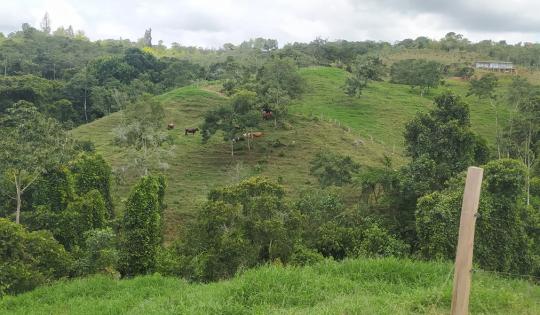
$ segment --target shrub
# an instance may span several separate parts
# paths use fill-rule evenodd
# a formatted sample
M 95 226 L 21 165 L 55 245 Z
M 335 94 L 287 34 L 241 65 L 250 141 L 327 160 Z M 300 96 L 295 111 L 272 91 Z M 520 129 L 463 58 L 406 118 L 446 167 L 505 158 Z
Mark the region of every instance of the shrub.
M 357 173 L 359 169 L 359 165 L 350 158 L 352 157 L 340 155 L 330 151 L 324 151 L 317 153 L 311 163 L 310 173 L 317 178 L 321 187 L 325 187 L 333 185 L 340 186 L 351 183 L 353 174 Z
M 387 256 L 403 257 L 407 255 L 409 251 L 409 245 L 391 235 L 388 231 L 377 224 L 373 224 L 362 231 L 362 239 L 359 244 L 355 246 L 353 250 L 354 256 L 367 257 L 389 257 Z
M 195 222 L 189 229 L 186 236 L 181 243 L 176 244 L 176 252 L 179 257 L 183 257 L 182 272 L 185 276 L 193 279 L 206 281 L 226 278 L 234 275 L 237 271 L 266 262 L 277 260 L 286 262 L 290 256 L 296 236 L 298 223 L 296 215 L 287 205 L 283 199 L 284 195 L 283 187 L 261 177 L 255 177 L 244 181 L 236 185 L 228 186 L 210 193 L 207 201 L 198 213 Z
M 30 290 L 38 286 L 69 275 L 72 264 L 72 259 L 62 246 L 54 239 L 50 233 L 45 231 L 29 232 L 22 226 L 14 223 L 5 219 L 0 218 L 0 295 L 7 294 L 15 294 Z
M 88 153 L 82 153 L 72 161 L 70 167 L 73 174 L 74 183 L 76 192 L 80 195 L 84 195 L 92 190 L 96 190 L 100 192 L 106 205 L 108 218 L 113 216 L 113 204 L 111 194 L 111 187 L 112 169 L 103 158 L 101 155 Z
M 162 225 L 161 218 L 165 185 L 164 180 L 154 176 L 146 176 L 141 178 L 132 190 L 126 203 L 126 207 L 122 223 L 123 233 L 123 241 L 121 249 L 121 262 L 120 267 L 121 273 L 125 276 L 130 276 L 149 273 L 154 269 L 156 262 L 156 255 L 162 239 L 161 230 Z
M 299 266 L 310 265 L 320 262 L 324 260 L 324 256 L 315 250 L 311 249 L 300 243 L 295 244 L 293 252 L 289 260 L 290 264 Z
M 480 267 L 491 270 L 524 274 L 530 273 L 535 269 L 534 246 L 538 246 L 534 241 L 534 231 L 526 229 L 535 222 L 529 221 L 526 208 L 523 202 L 525 195 L 525 188 L 526 168 L 520 161 L 506 159 L 502 159 L 490 162 L 484 166 L 484 178 L 478 211 L 480 216 L 477 222 L 475 242 L 475 261 Z M 451 181 L 448 189 L 425 196 L 419 199 L 416 218 L 420 255 L 425 258 L 432 259 L 436 258 L 453 259 L 455 254 L 463 188 L 463 173 L 457 178 Z
M 103 273 L 112 275 L 116 275 L 117 266 L 119 258 L 119 254 L 117 248 L 116 249 L 117 238 L 114 232 L 109 227 L 104 229 L 95 229 L 88 231 L 84 234 L 85 242 L 83 258 L 79 262 L 80 268 L 79 272 L 84 275 L 99 273 Z

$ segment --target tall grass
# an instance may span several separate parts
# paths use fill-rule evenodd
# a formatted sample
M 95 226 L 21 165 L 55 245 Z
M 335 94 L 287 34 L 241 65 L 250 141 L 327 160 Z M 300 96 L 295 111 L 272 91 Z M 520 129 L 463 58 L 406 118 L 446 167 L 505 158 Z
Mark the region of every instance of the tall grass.
M 102 276 L 63 282 L 15 297 L 7 297 L 0 301 L 0 313 L 4 314 L 448 314 L 451 301 L 452 265 L 445 263 L 433 263 L 390 258 L 386 259 L 358 259 L 339 262 L 329 261 L 306 267 L 285 267 L 278 265 L 270 265 L 246 271 L 229 280 L 206 284 L 188 283 L 180 279 L 151 275 L 125 280 L 115 280 Z M 474 275 L 470 309 L 472 314 L 540 314 L 540 287 L 526 281 L 503 279 L 484 274 Z

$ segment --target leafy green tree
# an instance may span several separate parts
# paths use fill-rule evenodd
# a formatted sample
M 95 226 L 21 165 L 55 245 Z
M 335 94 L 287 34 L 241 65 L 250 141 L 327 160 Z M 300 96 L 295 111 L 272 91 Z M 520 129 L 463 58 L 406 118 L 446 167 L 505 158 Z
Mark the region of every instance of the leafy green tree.
M 161 156 L 165 153 L 161 146 L 169 139 L 167 134 L 164 130 L 164 123 L 165 113 L 162 104 L 149 95 L 145 95 L 142 99 L 131 105 L 123 112 L 123 118 L 119 126 L 114 129 L 114 140 L 117 145 L 129 148 L 133 161 L 132 163 L 142 176 L 148 175 L 150 167 L 154 165 L 159 164 Z
M 526 227 L 535 224 L 529 220 L 523 202 L 525 193 L 526 167 L 519 161 L 507 159 L 502 159 L 489 162 L 484 168 L 485 172 L 480 201 L 475 240 L 475 261 L 482 268 L 490 270 L 523 274 L 528 274 L 538 269 L 537 262 L 533 256 L 534 248 L 540 246 L 534 243 L 534 229 L 529 231 Z M 454 259 L 459 223 L 460 208 L 464 183 L 464 173 L 454 179 L 447 189 L 420 198 L 416 215 L 416 223 L 421 257 L 429 259 Z
M 478 97 L 480 99 L 485 99 L 489 100 L 492 107 L 495 111 L 496 135 L 497 146 L 498 158 L 501 158 L 501 142 L 499 128 L 499 116 L 498 105 L 495 101 L 497 97 L 495 93 L 498 85 L 498 79 L 493 73 L 489 73 L 484 75 L 479 79 L 471 79 L 467 96 L 473 95 Z
M 230 103 L 226 106 L 222 106 L 215 110 L 208 111 L 205 115 L 204 122 L 202 128 L 203 142 L 208 141 L 217 131 L 222 131 L 224 135 L 224 140 L 231 142 L 231 155 L 234 155 L 234 145 L 237 140 L 247 138 L 248 147 L 250 150 L 250 140 L 251 136 L 246 133 L 251 133 L 253 128 L 258 125 L 260 118 L 260 112 L 255 108 L 256 98 L 256 93 L 243 90 L 235 94 L 231 99 Z M 243 137 L 245 133 L 247 137 Z
M 442 76 L 442 65 L 435 61 L 420 59 L 409 59 L 396 62 L 391 66 L 390 74 L 392 83 L 405 84 L 411 86 L 411 88 L 420 87 L 422 95 L 431 88 L 437 87 L 440 83 Z
M 89 73 L 88 67 L 84 67 L 81 71 L 77 72 L 67 83 L 65 88 L 67 93 L 75 104 L 77 104 L 82 109 L 82 113 L 84 118 L 84 122 L 88 123 L 92 118 L 89 113 L 89 108 L 90 106 L 89 101 L 91 92 L 93 86 L 97 85 L 97 81 L 95 77 Z
M 123 238 L 120 256 L 120 272 L 125 276 L 131 276 L 141 274 L 145 274 L 153 271 L 156 265 L 156 256 L 161 243 L 162 211 L 162 193 L 165 189 L 164 185 L 164 181 L 154 176 L 143 176 L 133 188 L 127 201 L 122 223 Z
M 443 188 L 446 181 L 469 166 L 486 162 L 487 154 L 486 142 L 473 133 L 471 129 L 469 107 L 457 96 L 451 93 L 445 93 L 435 98 L 435 109 L 425 114 L 419 114 L 405 126 L 405 152 L 412 159 L 411 170 L 415 169 L 420 172 L 415 182 L 431 183 L 429 189 L 434 190 Z M 420 168 L 414 168 L 414 163 Z M 420 180 L 423 176 L 425 180 Z
M 19 223 L 23 194 L 39 177 L 47 167 L 56 163 L 60 164 L 69 157 L 64 149 L 70 141 L 62 129 L 54 120 L 46 118 L 27 102 L 21 101 L 8 110 L 8 114 L 0 120 L 0 128 L 2 135 L 0 139 L 0 152 L 1 162 L 0 167 L 3 174 L 12 184 L 15 189 L 16 211 L 16 222 Z
M 21 225 L 11 222 L 5 218 L 0 218 L 0 296 L 6 294 L 15 294 L 30 290 L 36 287 L 70 275 L 73 260 L 65 250 L 47 231 L 29 232 Z
M 83 257 L 77 262 L 79 268 L 78 272 L 82 275 L 89 275 L 97 273 L 101 273 L 115 275 L 117 269 L 119 258 L 119 253 L 117 249 L 117 237 L 111 228 L 88 230 L 84 235 L 85 240 Z
M 358 164 L 351 159 L 351 157 L 341 155 L 328 151 L 322 151 L 317 154 L 311 162 L 310 173 L 317 178 L 321 187 L 325 187 L 333 185 L 337 186 L 341 186 L 352 183 L 353 175 L 357 173 L 360 168 Z
M 105 203 L 107 210 L 107 217 L 113 217 L 114 211 L 111 190 L 111 186 L 112 170 L 110 166 L 100 154 L 81 153 L 74 159 L 69 164 L 73 177 L 76 194 L 83 195 L 93 190 L 99 191 Z
M 191 278 L 199 280 L 215 280 L 230 277 L 237 273 L 240 269 L 252 267 L 256 265 L 275 260 L 286 262 L 291 255 L 296 237 L 297 217 L 284 201 L 284 188 L 262 177 L 255 177 L 227 187 L 210 192 L 207 201 L 198 213 L 194 224 L 188 229 L 187 234 L 176 246 L 177 255 L 181 257 L 183 268 L 182 274 Z
M 366 57 L 357 57 L 355 64 L 353 66 L 352 74 L 346 80 L 345 91 L 347 95 L 352 96 L 360 96 L 363 90 L 367 85 L 369 81 L 381 81 L 384 73 L 384 65 L 379 57 L 368 56 Z
M 298 73 L 295 65 L 293 61 L 289 59 L 272 58 L 268 61 L 258 70 L 256 78 L 257 84 L 257 93 L 262 103 L 267 107 L 272 110 L 276 127 L 277 126 L 277 120 L 285 118 L 288 111 L 288 105 L 291 100 L 299 97 L 302 93 L 304 89 L 304 82 Z

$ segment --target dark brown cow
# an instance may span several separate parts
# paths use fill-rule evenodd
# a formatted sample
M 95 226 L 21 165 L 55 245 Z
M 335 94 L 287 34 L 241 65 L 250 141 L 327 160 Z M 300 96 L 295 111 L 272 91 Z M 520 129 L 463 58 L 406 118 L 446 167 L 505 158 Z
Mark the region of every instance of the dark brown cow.
M 273 116 L 273 114 L 271 110 L 267 109 L 263 109 L 262 111 L 262 115 L 263 119 L 267 120 L 272 118 Z
M 185 131 L 185 135 L 188 135 L 188 133 L 195 135 L 196 132 L 199 131 L 199 128 L 186 128 Z
M 174 123 L 170 123 L 167 125 L 167 129 L 170 130 L 174 129 L 175 125 Z

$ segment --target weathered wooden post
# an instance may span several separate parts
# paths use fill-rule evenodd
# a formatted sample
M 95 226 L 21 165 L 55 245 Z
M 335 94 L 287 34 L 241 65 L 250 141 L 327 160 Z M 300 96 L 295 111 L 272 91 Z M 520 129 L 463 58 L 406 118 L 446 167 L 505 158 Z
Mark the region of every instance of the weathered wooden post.
M 476 167 L 469 167 L 467 174 L 463 198 L 457 249 L 456 253 L 452 300 L 451 311 L 451 315 L 464 315 L 468 314 L 469 297 L 470 293 L 473 253 L 475 226 L 476 216 L 479 205 L 479 201 L 483 174 L 483 169 Z

